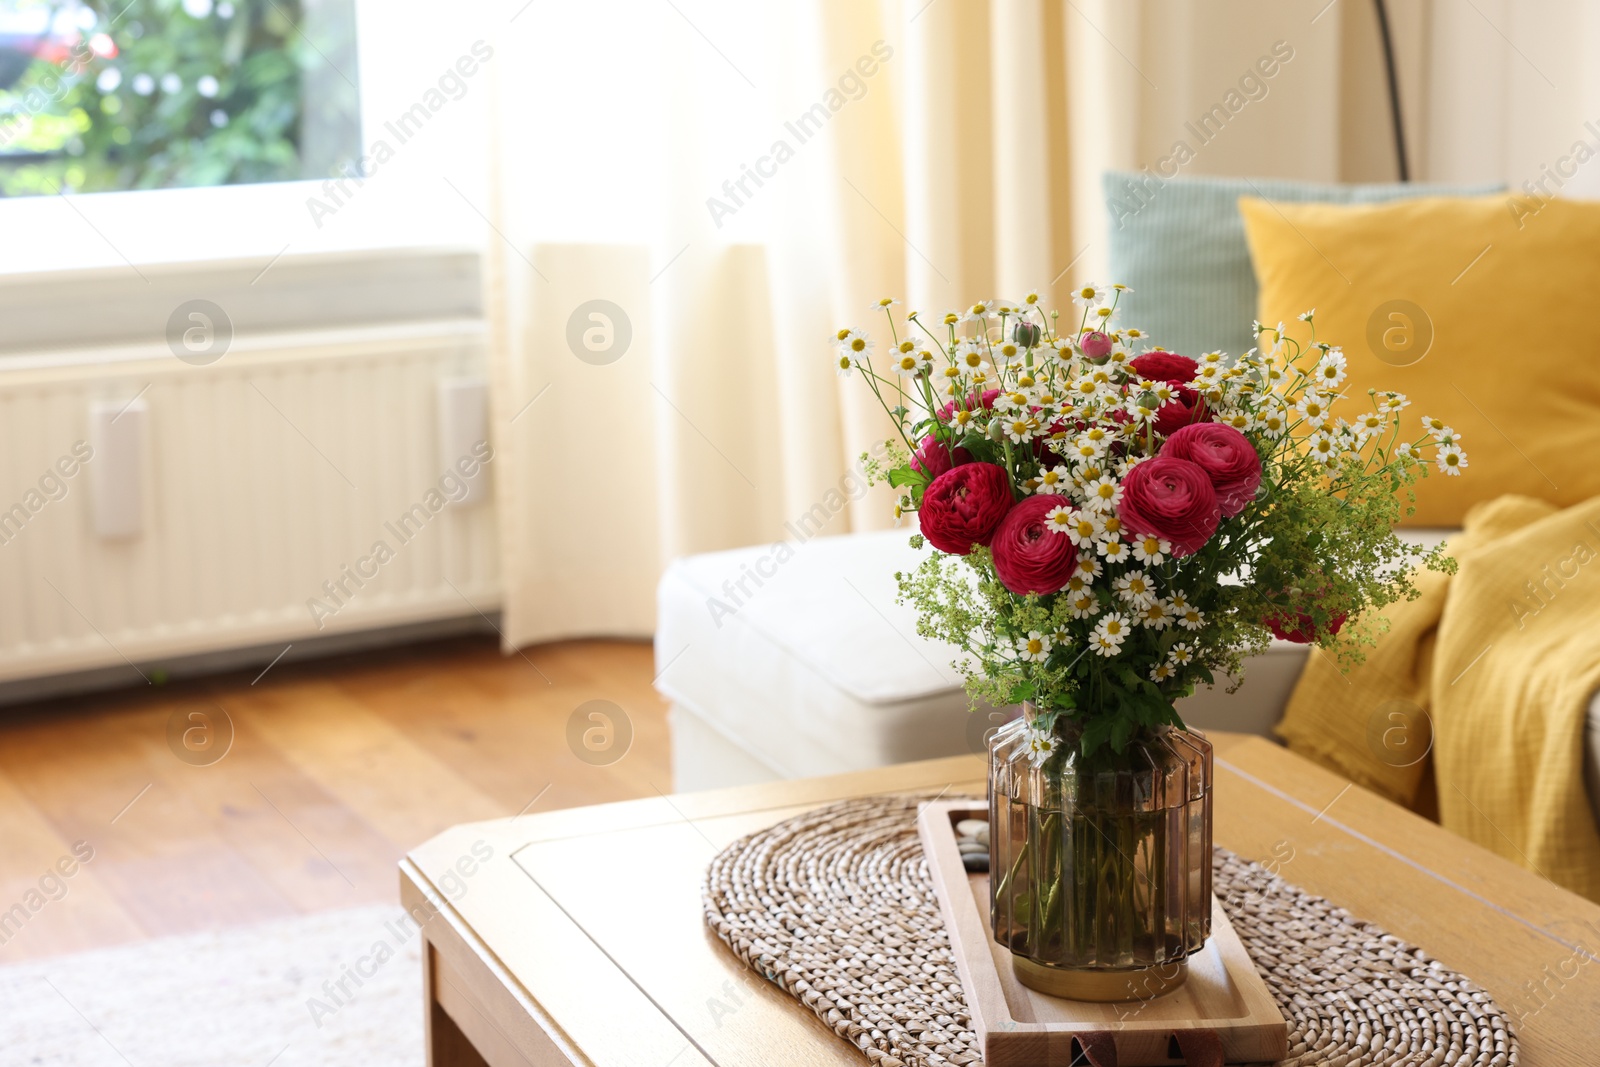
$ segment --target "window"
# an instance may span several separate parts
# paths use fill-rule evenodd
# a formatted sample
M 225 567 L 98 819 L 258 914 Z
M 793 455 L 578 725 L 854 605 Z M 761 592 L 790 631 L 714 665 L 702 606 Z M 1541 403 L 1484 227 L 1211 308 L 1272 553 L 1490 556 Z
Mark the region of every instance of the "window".
M 354 0 L 0 0 L 0 194 L 7 196 L 208 186 L 322 178 L 361 155 Z

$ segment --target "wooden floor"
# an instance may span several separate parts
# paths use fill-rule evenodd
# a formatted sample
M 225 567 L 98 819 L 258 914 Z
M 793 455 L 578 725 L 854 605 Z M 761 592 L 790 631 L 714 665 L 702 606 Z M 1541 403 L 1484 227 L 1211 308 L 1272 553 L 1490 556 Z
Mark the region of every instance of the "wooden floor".
M 15 904 L 44 901 L 17 933 L 0 927 L 0 964 L 102 946 L 397 899 L 397 861 L 406 850 L 455 823 L 649 795 L 671 790 L 664 704 L 652 689 L 652 656 L 648 644 L 573 641 L 503 658 L 491 637 L 460 639 L 271 669 L 253 685 L 257 671 L 0 710 L 0 921 Z M 607 766 L 569 745 L 569 718 L 590 700 L 611 701 L 631 722 L 634 740 L 624 756 Z M 93 859 L 65 880 L 46 875 L 80 841 L 93 848 Z M 204 766 L 207 721 L 223 735 L 230 720 L 235 734 L 225 757 Z

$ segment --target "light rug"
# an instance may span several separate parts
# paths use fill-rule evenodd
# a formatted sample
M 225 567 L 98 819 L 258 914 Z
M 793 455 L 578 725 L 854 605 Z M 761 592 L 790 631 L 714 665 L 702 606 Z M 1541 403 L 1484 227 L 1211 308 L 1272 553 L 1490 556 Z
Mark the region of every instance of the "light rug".
M 378 905 L 302 917 L 216 933 L 168 938 L 0 968 L 0 1064 L 4 1067 L 284 1067 L 410 1067 L 424 1063 L 419 935 L 398 906 Z

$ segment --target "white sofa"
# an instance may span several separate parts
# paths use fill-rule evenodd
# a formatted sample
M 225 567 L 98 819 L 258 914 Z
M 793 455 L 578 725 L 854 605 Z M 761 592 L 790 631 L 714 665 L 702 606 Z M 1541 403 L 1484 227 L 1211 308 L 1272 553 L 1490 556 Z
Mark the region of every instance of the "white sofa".
M 908 545 L 909 529 L 813 539 L 801 545 L 761 546 L 687 557 L 672 564 L 660 581 L 656 643 L 657 687 L 670 701 L 674 788 L 681 791 L 857 770 L 899 762 L 983 750 L 983 733 L 1008 714 L 1002 709 L 970 714 L 949 647 L 918 637 L 914 610 L 896 603 L 895 571 L 913 568 L 921 555 Z M 1231 695 L 1221 687 L 1199 691 L 1178 706 L 1185 721 L 1198 727 L 1270 736 L 1305 662 L 1308 647 L 1275 640 L 1267 652 L 1248 661 L 1244 685 Z M 1587 743 L 1591 800 L 1600 796 L 1600 699 L 1590 705 Z M 1448 531 L 1405 531 L 1402 536 L 1419 547 L 1438 543 Z

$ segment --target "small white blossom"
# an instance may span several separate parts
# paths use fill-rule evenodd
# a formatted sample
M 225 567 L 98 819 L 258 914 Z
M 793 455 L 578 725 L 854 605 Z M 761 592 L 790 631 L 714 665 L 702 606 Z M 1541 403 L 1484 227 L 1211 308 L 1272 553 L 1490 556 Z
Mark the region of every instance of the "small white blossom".
M 1100 604 L 1094 593 L 1086 591 L 1069 598 L 1068 603 L 1069 611 L 1073 618 L 1083 618 L 1092 617 L 1100 612 Z
M 1136 536 L 1132 544 L 1132 553 L 1135 560 L 1142 564 L 1157 565 L 1163 562 L 1171 552 L 1171 543 L 1149 534 Z
M 1113 582 L 1113 587 L 1120 597 L 1130 606 L 1142 608 L 1155 602 L 1156 596 L 1153 582 L 1143 570 L 1134 569 L 1129 571 Z
M 1048 657 L 1054 643 L 1052 636 L 1044 634 L 1038 631 L 1030 631 L 1026 637 L 1019 637 L 1015 639 L 1015 647 L 1021 659 L 1029 662 L 1043 663 Z
M 1439 470 L 1450 476 L 1459 476 L 1462 469 L 1468 466 L 1466 454 L 1459 446 L 1452 443 L 1441 446 L 1438 450 L 1436 458 Z
M 1115 656 L 1120 650 L 1127 637 L 1130 627 L 1128 620 L 1120 614 L 1113 613 L 1100 620 L 1091 634 L 1091 646 L 1096 653 L 1104 657 Z
M 1041 728 L 1030 722 L 1026 728 L 1025 740 L 1028 750 L 1030 762 L 1037 767 L 1043 765 L 1055 751 L 1056 741 L 1052 731 L 1047 728 Z

